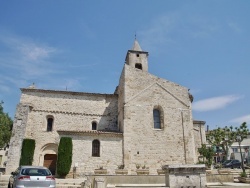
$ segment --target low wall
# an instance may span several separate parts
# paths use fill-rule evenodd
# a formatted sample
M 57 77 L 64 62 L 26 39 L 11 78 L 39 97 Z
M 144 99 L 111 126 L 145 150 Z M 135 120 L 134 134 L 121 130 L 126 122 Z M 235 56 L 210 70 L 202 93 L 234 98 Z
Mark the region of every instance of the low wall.
M 206 181 L 209 182 L 234 182 L 234 176 L 236 175 L 230 174 L 207 174 L 206 177 Z
M 90 175 L 85 177 L 87 177 L 88 185 L 89 183 L 95 186 L 96 180 L 99 180 L 99 182 L 102 178 L 104 186 L 106 187 L 109 183 L 110 185 L 129 184 L 164 184 L 165 186 L 165 175 Z
M 163 166 L 164 171 L 165 169 L 165 174 L 166 180 L 165 178 L 166 186 L 169 187 L 175 188 L 194 187 L 198 187 L 205 188 L 206 186 L 206 174 L 205 165 L 203 164 L 192 165 L 188 164 L 178 164 L 174 165 L 167 165 Z
M 232 169 L 222 168 L 224 169 L 219 169 L 207 170 L 206 172 L 207 182 L 234 182 L 235 178 L 239 177 L 242 170 L 240 169 Z M 249 174 L 250 172 L 247 168 L 246 173 Z

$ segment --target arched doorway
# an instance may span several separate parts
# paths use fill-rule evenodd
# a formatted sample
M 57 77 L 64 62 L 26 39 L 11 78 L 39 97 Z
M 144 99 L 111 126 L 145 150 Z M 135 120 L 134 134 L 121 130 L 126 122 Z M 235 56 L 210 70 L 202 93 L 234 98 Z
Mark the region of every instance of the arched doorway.
M 46 143 L 41 149 L 40 157 L 39 162 L 40 160 L 39 165 L 42 165 L 48 168 L 52 173 L 54 176 L 56 173 L 56 169 L 57 157 L 58 145 L 54 143 Z
M 43 166 L 47 167 L 52 173 L 54 176 L 56 172 L 56 167 L 57 155 L 55 154 L 45 154 L 44 157 L 44 162 Z

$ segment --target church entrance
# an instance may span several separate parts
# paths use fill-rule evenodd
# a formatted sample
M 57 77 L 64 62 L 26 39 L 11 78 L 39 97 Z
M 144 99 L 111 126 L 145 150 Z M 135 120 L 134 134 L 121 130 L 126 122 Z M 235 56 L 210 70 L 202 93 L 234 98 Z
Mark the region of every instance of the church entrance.
M 57 155 L 55 154 L 45 154 L 44 157 L 44 162 L 43 166 L 47 167 L 52 173 L 54 175 L 55 175 L 56 169 Z

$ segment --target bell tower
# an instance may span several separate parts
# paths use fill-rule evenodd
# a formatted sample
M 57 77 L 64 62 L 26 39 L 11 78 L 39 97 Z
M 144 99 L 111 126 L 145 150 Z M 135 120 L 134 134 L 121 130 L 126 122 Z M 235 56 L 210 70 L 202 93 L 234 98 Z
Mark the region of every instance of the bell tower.
M 148 52 L 142 51 L 142 50 L 137 40 L 135 39 L 133 46 L 131 50 L 128 50 L 126 57 L 126 64 L 137 69 L 139 69 L 145 72 L 148 72 Z

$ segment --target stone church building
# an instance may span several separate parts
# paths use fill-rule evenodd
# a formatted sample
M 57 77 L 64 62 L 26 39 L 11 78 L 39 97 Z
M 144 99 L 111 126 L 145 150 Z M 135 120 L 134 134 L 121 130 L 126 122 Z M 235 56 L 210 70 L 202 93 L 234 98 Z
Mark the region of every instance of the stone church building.
M 94 170 L 103 167 L 110 175 L 114 174 L 119 165 L 124 165 L 130 175 L 136 174 L 136 167 L 141 166 L 145 166 L 149 170 L 149 174 L 157 174 L 157 169 L 161 169 L 161 165 L 174 164 L 193 164 L 197 163 L 198 157 L 197 149 L 205 142 L 205 136 L 204 121 L 194 121 L 192 115 L 192 97 L 187 88 L 172 82 L 153 75 L 148 72 L 148 52 L 142 50 L 137 40 L 135 40 L 132 49 L 127 51 L 126 60 L 120 77 L 119 84 L 113 94 L 107 94 L 80 92 L 38 89 L 34 87 L 22 88 L 20 102 L 17 106 L 8 156 L 6 172 L 9 173 L 18 167 L 21 153 L 22 141 L 25 138 L 29 138 L 34 139 L 36 143 L 34 156 L 33 165 L 40 165 L 49 167 L 54 174 L 56 171 L 56 166 L 57 154 L 60 137 L 72 137 L 73 149 L 72 166 L 71 171 L 75 168 L 78 174 L 94 174 Z

